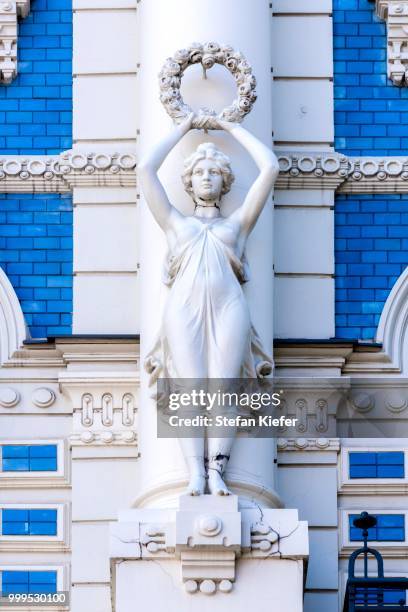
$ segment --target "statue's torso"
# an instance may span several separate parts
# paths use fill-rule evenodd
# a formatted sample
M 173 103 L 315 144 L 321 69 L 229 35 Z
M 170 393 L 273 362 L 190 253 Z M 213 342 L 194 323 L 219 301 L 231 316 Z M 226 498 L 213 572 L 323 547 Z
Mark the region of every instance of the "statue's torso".
M 182 285 L 199 287 L 200 291 L 204 286 L 211 291 L 214 299 L 219 298 L 225 299 L 228 293 L 242 292 L 239 285 L 246 281 L 243 260 L 243 250 L 240 244 L 240 238 L 239 225 L 226 218 L 220 217 L 213 219 L 200 219 L 196 217 L 184 217 L 181 222 L 177 223 L 176 228 L 168 235 L 169 249 L 166 262 L 165 275 L 165 283 L 171 287 L 176 279 L 179 290 Z
M 233 221 L 228 217 L 218 217 L 211 219 L 202 218 L 195 216 L 187 216 L 177 215 L 169 230 L 166 235 L 170 252 L 175 253 L 179 251 L 206 228 L 210 229 L 224 244 L 234 251 L 237 257 L 241 257 L 243 253 L 245 245 L 245 241 L 241 235 L 241 229 L 239 223 Z
M 195 217 L 182 217 L 167 234 L 169 249 L 164 268 L 164 282 L 170 289 L 167 297 L 159 340 L 152 352 L 153 359 L 168 377 L 178 377 L 197 378 L 214 377 L 218 378 L 245 377 L 256 377 L 256 362 L 269 360 L 251 324 L 248 304 L 241 285 L 247 280 L 244 250 L 245 242 L 240 231 L 239 223 L 229 218 L 219 218 L 208 220 L 201 220 Z

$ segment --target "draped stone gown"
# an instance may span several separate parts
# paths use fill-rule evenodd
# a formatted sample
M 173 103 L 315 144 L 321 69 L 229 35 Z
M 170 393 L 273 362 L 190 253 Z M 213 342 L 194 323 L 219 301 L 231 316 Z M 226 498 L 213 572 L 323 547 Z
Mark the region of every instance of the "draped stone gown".
M 241 285 L 248 280 L 245 256 L 238 257 L 236 232 L 227 217 L 208 220 L 201 220 L 196 217 L 185 217 L 182 231 L 175 249 L 167 254 L 164 269 L 164 283 L 169 287 L 161 328 L 153 348 L 147 356 L 145 364 L 153 383 L 159 376 L 169 378 L 257 378 L 256 366 L 261 363 L 271 370 L 272 360 L 265 350 L 250 320 L 249 308 Z

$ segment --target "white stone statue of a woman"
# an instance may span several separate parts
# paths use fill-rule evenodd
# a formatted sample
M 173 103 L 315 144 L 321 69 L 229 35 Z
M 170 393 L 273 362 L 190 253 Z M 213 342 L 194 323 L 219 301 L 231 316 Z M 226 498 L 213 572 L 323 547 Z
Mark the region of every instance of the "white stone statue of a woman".
M 251 155 L 259 169 L 259 174 L 241 205 L 227 217 L 221 215 L 221 198 L 229 190 L 234 179 L 229 159 L 211 143 L 201 144 L 186 161 L 182 179 L 186 190 L 191 196 L 195 205 L 193 215 L 186 216 L 170 203 L 157 174 L 162 163 L 173 148 L 192 127 L 194 117 L 193 113 L 160 142 L 138 165 L 139 180 L 148 206 L 166 236 L 168 248 L 164 280 L 169 289 L 159 336 L 145 363 L 153 384 L 158 376 L 185 379 L 263 378 L 272 372 L 272 360 L 263 349 L 260 340 L 251 324 L 248 305 L 241 285 L 246 281 L 244 252 L 247 240 L 265 204 L 279 172 L 278 161 L 273 152 L 240 125 L 219 120 L 219 128 L 229 132 Z M 235 434 L 233 429 L 229 437 L 208 439 L 206 471 L 204 437 L 179 439 L 190 474 L 188 495 L 204 494 L 207 478 L 209 493 L 228 496 L 229 492 L 222 477 L 229 457 Z

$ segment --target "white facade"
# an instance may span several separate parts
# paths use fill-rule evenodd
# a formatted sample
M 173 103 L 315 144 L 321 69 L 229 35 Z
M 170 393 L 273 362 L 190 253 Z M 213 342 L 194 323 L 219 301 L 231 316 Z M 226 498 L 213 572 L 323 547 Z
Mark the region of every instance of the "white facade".
M 73 335 L 41 343 L 26 340 L 25 322 L 17 298 L 5 275 L 0 275 L 0 445 L 57 445 L 58 470 L 50 472 L 0 472 L 0 508 L 48 508 L 57 510 L 57 535 L 40 537 L 0 536 L 1 568 L 57 570 L 58 591 L 70 591 L 72 612 L 130 612 L 135 606 L 178 610 L 245 609 L 256 601 L 258 610 L 333 612 L 342 610 L 349 553 L 359 545 L 349 539 L 348 515 L 362 512 L 408 514 L 406 479 L 349 479 L 349 451 L 406 451 L 408 274 L 401 277 L 388 298 L 378 329 L 377 345 L 357 346 L 349 342 L 328 342 L 334 335 L 334 193 L 375 192 L 377 179 L 367 160 L 362 180 L 342 171 L 349 161 L 334 152 L 332 30 L 332 3 L 328 0 L 233 1 L 199 3 L 192 0 L 74 0 L 74 147 L 58 159 L 71 171 L 45 179 L 49 161 L 23 181 L 10 171 L 1 189 L 9 192 L 50 190 L 74 194 L 74 262 Z M 299 419 L 296 435 L 282 431 L 280 440 L 238 440 L 228 477 L 236 496 L 215 500 L 178 498 L 186 482 L 186 471 L 175 440 L 155 440 L 156 418 L 140 363 L 156 330 L 161 299 L 160 270 L 164 247 L 159 231 L 143 204 L 137 182 L 137 160 L 171 123 L 158 100 L 156 68 L 172 52 L 195 39 L 228 41 L 245 52 L 258 78 L 259 100 L 246 125 L 275 149 L 282 165 L 272 204 L 266 210 L 248 251 L 254 275 L 248 293 L 253 317 L 270 349 L 274 337 L 277 386 L 283 389 L 286 413 Z M 390 576 L 408 573 L 407 542 L 379 543 Z M 202 136 L 192 135 L 162 174 L 181 207 L 187 207 L 178 179 L 181 159 Z M 390 438 L 347 438 L 348 427 L 368 418 L 382 422 L 385 413 Z M 201 514 L 220 517 L 229 543 L 207 539 L 194 520 Z M 381 182 L 382 192 L 404 191 L 403 179 L 391 170 Z M 230 150 L 239 176 L 249 163 L 239 150 Z M 236 185 L 228 205 L 245 190 L 252 178 L 248 172 Z M 183 94 L 195 102 L 194 81 L 189 81 Z M 257 523 L 273 526 L 258 534 Z M 273 538 L 276 526 L 281 542 Z

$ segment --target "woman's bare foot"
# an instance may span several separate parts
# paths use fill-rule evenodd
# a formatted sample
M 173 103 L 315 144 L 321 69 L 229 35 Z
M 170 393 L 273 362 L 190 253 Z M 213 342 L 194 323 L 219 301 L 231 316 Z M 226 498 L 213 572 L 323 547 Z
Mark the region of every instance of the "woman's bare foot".
M 210 468 L 208 472 L 208 487 L 211 494 L 216 495 L 224 496 L 225 495 L 230 495 L 231 493 L 224 482 L 220 473 L 216 470 Z
M 205 475 L 196 474 L 191 475 L 188 487 L 186 493 L 188 495 L 196 496 L 204 494 L 206 481 Z

